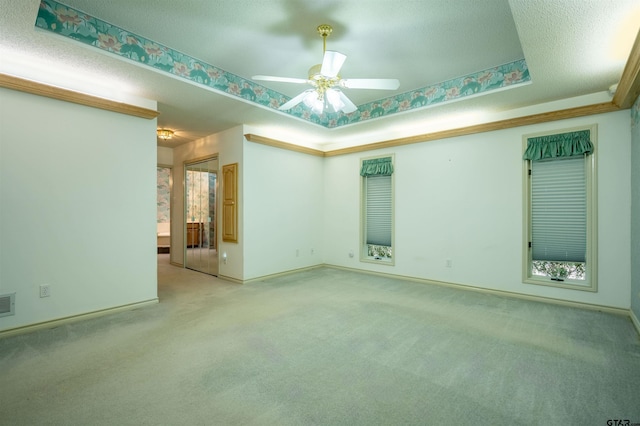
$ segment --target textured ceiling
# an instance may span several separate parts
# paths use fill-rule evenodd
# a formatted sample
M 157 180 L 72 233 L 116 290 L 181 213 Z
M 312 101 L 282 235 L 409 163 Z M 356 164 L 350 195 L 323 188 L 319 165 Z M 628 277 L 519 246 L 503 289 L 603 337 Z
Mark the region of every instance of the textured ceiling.
M 175 129 L 178 136 L 172 144 L 185 142 L 240 124 L 254 126 L 293 143 L 311 146 L 335 146 L 365 143 L 384 137 L 423 133 L 435 125 L 461 126 L 469 116 L 474 120 L 560 99 L 605 93 L 610 85 L 618 82 L 640 22 L 639 0 L 459 0 L 455 2 L 435 0 L 306 1 L 280 0 L 222 0 L 212 1 L 140 0 L 67 0 L 63 3 L 127 30 L 245 78 L 258 74 L 305 78 L 308 68 L 322 60 L 322 41 L 314 29 L 321 23 L 330 23 L 335 29 L 327 41 L 328 48 L 348 55 L 341 73 L 345 78 L 399 78 L 401 93 L 524 58 L 532 75 L 530 85 L 331 130 L 191 84 L 84 45 L 34 28 L 40 0 L 0 0 L 0 66 L 12 61 L 14 72 L 47 82 L 58 70 L 60 79 L 79 80 L 78 74 L 94 86 L 159 101 L 159 126 Z M 347 94 L 357 105 L 394 94 L 382 91 L 352 90 Z M 260 83 L 289 97 L 305 89 L 296 84 Z M 26 69 L 40 63 L 40 69 Z

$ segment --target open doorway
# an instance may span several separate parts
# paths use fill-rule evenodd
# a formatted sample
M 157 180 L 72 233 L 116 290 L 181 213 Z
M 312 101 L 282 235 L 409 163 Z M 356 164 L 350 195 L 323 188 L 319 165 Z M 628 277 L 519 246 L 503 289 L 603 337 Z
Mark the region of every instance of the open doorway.
M 157 165 L 157 254 L 170 253 L 170 227 L 171 215 L 170 204 L 171 196 L 172 174 L 172 170 L 170 166 Z
M 185 245 L 185 268 L 217 276 L 218 270 L 217 229 L 216 225 L 217 217 L 216 205 L 217 195 L 217 175 L 218 161 L 216 156 L 195 162 L 185 164 Z

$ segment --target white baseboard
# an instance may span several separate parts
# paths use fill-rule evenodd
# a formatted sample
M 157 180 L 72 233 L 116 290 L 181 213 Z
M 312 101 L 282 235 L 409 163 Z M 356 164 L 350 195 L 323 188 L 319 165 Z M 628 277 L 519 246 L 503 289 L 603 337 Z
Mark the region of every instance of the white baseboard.
M 333 268 L 374 275 L 390 278 L 448 287 L 464 290 L 472 291 L 532 301 L 555 304 L 584 309 L 595 310 L 625 316 L 629 316 L 630 310 L 628 309 L 570 301 L 539 296 L 530 295 L 519 293 L 500 290 L 489 289 L 462 284 L 431 280 L 414 277 L 383 273 L 332 265 L 324 265 Z
M 314 266 L 292 270 L 247 280 L 240 280 L 228 277 L 219 276 L 219 278 L 242 284 L 246 283 L 255 282 L 299 272 L 324 267 L 339 269 L 391 278 L 442 286 L 483 293 L 544 303 L 554 304 L 583 309 L 599 311 L 624 316 L 629 316 L 639 335 L 640 333 L 640 322 L 632 310 L 602 305 L 585 303 L 532 295 L 501 290 L 489 289 L 462 284 L 431 280 L 414 277 L 391 274 L 346 267 L 328 264 L 321 264 Z
M 7 337 L 33 332 L 44 329 L 48 329 L 75 322 L 99 317 L 140 308 L 159 303 L 159 298 L 150 299 L 150 300 L 105 309 L 76 315 L 57 319 L 38 323 L 0 331 L 0 339 Z
M 297 269 L 251 279 L 247 280 L 240 280 L 220 275 L 219 278 L 242 284 L 260 281 L 268 279 L 323 267 L 339 269 L 397 279 L 449 287 L 464 290 L 472 291 L 544 303 L 556 304 L 565 306 L 604 312 L 625 316 L 628 316 L 633 313 L 628 309 L 565 300 L 500 290 L 489 289 L 462 284 L 431 280 L 414 277 L 371 271 L 328 264 L 321 264 L 303 268 Z M 640 327 L 637 318 L 632 316 L 632 320 L 640 332 Z
M 245 281 L 234 278 L 226 276 L 219 274 L 217 277 L 217 278 L 234 283 L 239 284 L 243 284 L 244 282 Z
M 223 275 L 218 275 L 218 278 L 240 284 L 244 284 L 263 281 L 269 279 L 288 275 L 301 272 L 315 269 L 327 266 L 323 264 L 290 270 L 268 275 L 257 277 L 246 280 L 242 280 L 225 276 Z

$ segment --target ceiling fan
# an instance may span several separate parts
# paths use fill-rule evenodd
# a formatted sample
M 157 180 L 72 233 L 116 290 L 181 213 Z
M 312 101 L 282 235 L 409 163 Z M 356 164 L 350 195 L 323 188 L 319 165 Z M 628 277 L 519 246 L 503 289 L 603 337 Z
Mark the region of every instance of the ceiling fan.
M 357 110 L 357 106 L 342 92 L 341 88 L 354 89 L 370 89 L 393 90 L 399 88 L 399 81 L 395 79 L 344 79 L 338 74 L 347 56 L 335 51 L 326 51 L 326 38 L 332 33 L 332 27 L 326 24 L 322 24 L 317 27 L 317 32 L 323 39 L 323 59 L 322 64 L 318 64 L 311 67 L 307 79 L 256 75 L 251 78 L 257 80 L 304 84 L 308 84 L 314 87 L 304 91 L 279 107 L 279 110 L 288 110 L 302 102 L 318 114 L 324 111 L 331 112 L 343 111 L 345 113 L 350 113 Z

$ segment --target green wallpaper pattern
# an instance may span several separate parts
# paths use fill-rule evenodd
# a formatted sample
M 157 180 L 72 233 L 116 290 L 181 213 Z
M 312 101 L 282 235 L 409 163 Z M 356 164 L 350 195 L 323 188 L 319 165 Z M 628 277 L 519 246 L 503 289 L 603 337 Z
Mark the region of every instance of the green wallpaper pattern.
M 170 222 L 170 179 L 171 169 L 166 167 L 157 167 L 157 223 Z
M 35 25 L 39 28 L 73 39 L 81 43 L 115 54 L 121 57 L 223 93 L 247 100 L 263 107 L 275 110 L 291 98 L 254 82 L 130 32 L 53 0 L 41 0 L 40 6 Z M 463 98 L 530 83 L 531 79 L 525 59 L 520 60 L 472 73 L 468 75 L 402 93 L 358 106 L 355 112 L 347 114 L 341 112 L 316 114 L 302 103 L 286 112 L 290 115 L 327 128 L 333 128 L 365 121 L 415 109 L 423 108 Z

